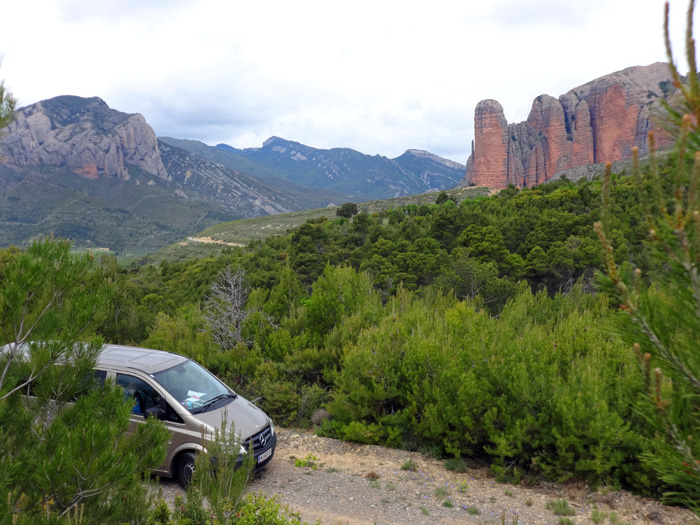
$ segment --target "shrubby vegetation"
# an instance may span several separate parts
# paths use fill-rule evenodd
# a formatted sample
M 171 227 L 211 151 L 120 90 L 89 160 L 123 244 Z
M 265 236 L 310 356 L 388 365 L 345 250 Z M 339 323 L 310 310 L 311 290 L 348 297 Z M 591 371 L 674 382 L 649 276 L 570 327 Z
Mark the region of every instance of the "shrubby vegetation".
M 336 437 L 426 451 L 448 457 L 470 457 L 487 461 L 501 478 L 517 480 L 530 473 L 553 479 L 585 478 L 593 483 L 611 483 L 654 492 L 664 484 L 652 470 L 640 465 L 639 455 L 653 449 L 659 440 L 639 414 L 638 405 L 645 389 L 634 355 L 620 339 L 608 335 L 608 327 L 618 324 L 617 305 L 595 289 L 594 274 L 604 262 L 592 223 L 601 218 L 601 181 L 557 181 L 528 190 L 509 188 L 494 196 L 459 203 L 440 197 L 441 204 L 410 205 L 374 214 L 359 213 L 352 218 L 314 219 L 283 236 L 275 236 L 243 248 L 227 249 L 221 257 L 122 269 L 105 260 L 102 268 L 119 284 L 112 312 L 100 329 L 104 339 L 176 351 L 194 357 L 247 397 L 255 399 L 281 425 L 308 426 L 314 411 L 325 406 L 332 417 L 318 431 Z M 664 271 L 650 247 L 642 243 L 647 230 L 630 178 L 620 175 L 611 178 L 610 244 L 612 260 L 641 268 L 649 280 Z M 245 312 L 236 343 L 217 346 L 205 315 L 212 284 L 226 274 L 242 276 L 247 299 L 238 309 Z
M 509 187 L 496 196 L 456 202 L 441 193 L 434 204 L 408 205 L 377 213 L 313 219 L 286 234 L 225 251 L 220 257 L 123 269 L 105 257 L 75 283 L 85 291 L 104 281 L 114 286 L 105 315 L 59 343 L 94 334 L 114 343 L 130 343 L 179 352 L 197 359 L 247 397 L 255 399 L 281 425 L 308 426 L 316 409 L 326 407 L 331 417 L 323 421 L 317 432 L 344 439 L 402 447 L 457 459 L 468 457 L 487 462 L 500 479 L 516 481 L 534 475 L 556 480 L 581 479 L 668 497 L 698 511 L 698 383 L 697 339 L 700 333 L 698 267 L 700 248 L 700 132 L 700 87 L 694 79 L 684 97 L 688 107 L 676 112 L 680 129 L 679 154 L 651 167 L 652 178 L 608 173 L 605 179 L 573 183 L 565 179 L 524 190 Z M 112 410 L 117 427 L 126 414 L 111 387 L 85 397 L 50 424 L 25 444 L 12 439 L 13 431 L 26 432 L 38 422 L 0 379 L 0 459 L 10 497 L 0 512 L 16 515 L 19 506 L 32 517 L 47 509 L 59 516 L 72 500 L 50 487 L 21 483 L 19 465 L 37 477 L 33 454 L 47 454 L 43 431 L 55 433 L 67 451 L 72 451 L 70 425 L 86 421 L 83 411 Z M 213 511 L 221 521 L 250 504 L 254 516 L 285 520 L 276 502 L 235 494 L 236 501 L 221 499 Z M 11 298 L 15 265 L 33 254 L 10 249 L 0 253 L 0 292 Z M 233 337 L 216 335 L 213 312 L 227 303 L 232 299 Z M 204 520 L 201 497 L 192 492 L 173 521 Z M 128 504 L 115 510 L 95 503 L 96 516 L 128 516 Z M 46 321 L 56 321 L 80 303 L 68 298 Z M 161 507 L 150 521 L 167 523 L 171 518 Z M 594 275 L 604 267 L 607 273 L 597 290 Z M 15 381 L 31 371 L 13 369 Z M 48 359 L 37 351 L 33 364 Z M 31 310 L 28 319 L 38 319 L 40 310 Z M 158 428 L 154 425 L 152 438 L 157 445 Z
M 595 289 L 593 276 L 604 260 L 591 223 L 601 218 L 601 181 L 558 181 L 523 191 L 510 187 L 496 196 L 459 203 L 443 198 L 440 205 L 410 205 L 375 214 L 360 213 L 351 218 L 315 219 L 294 230 L 242 248 L 231 248 L 219 257 L 122 269 L 108 256 L 93 262 L 97 273 L 115 286 L 95 331 L 105 340 L 175 351 L 197 359 L 242 394 L 254 400 L 281 425 L 308 426 L 315 411 L 324 406 L 332 416 L 318 431 L 339 438 L 424 450 L 445 457 L 469 457 L 488 462 L 499 478 L 517 480 L 532 474 L 558 480 L 576 478 L 654 492 L 669 485 L 638 458 L 659 449 L 662 440 L 639 414 L 646 386 L 633 353 L 621 339 L 608 335 L 608 327 L 620 324 L 617 304 Z M 665 271 L 651 248 L 641 242 L 647 228 L 630 178 L 615 175 L 610 181 L 610 255 L 616 263 L 642 268 L 647 284 Z M 240 324 L 225 347 L 216 343 L 207 315 L 212 301 L 223 302 L 211 284 L 236 275 Z
M 675 65 L 669 39 L 667 3 L 665 25 L 667 50 L 675 85 L 679 85 L 681 94 L 668 108 L 671 116 L 671 125 L 678 138 L 676 146 L 677 160 L 673 175 L 673 199 L 668 199 L 656 165 L 653 161 L 650 177 L 642 178 L 637 157 L 638 151 L 634 150 L 634 176 L 639 201 L 643 212 L 655 258 L 663 263 L 668 270 L 655 278 L 651 287 L 645 286 L 643 269 L 626 264 L 620 265 L 612 258 L 609 238 L 610 174 L 606 173 L 604 188 L 604 221 L 595 225 L 605 250 L 606 277 L 601 282 L 620 303 L 621 309 L 628 315 L 617 326 L 620 336 L 633 346 L 643 372 L 646 394 L 639 410 L 650 425 L 661 437 L 654 446 L 644 451 L 642 461 L 653 468 L 670 489 L 663 495 L 666 501 L 684 504 L 700 515 L 700 445 L 697 438 L 700 428 L 700 363 L 697 345 L 700 335 L 700 134 L 698 127 L 700 113 L 700 91 L 692 26 L 694 4 L 691 0 L 688 10 L 686 52 L 689 69 L 689 83 L 684 85 Z M 653 138 L 651 134 L 652 156 L 654 161 Z
M 144 518 L 144 509 L 148 509 L 148 493 L 141 484 L 140 476 L 163 462 L 168 432 L 156 419 L 147 421 L 132 435 L 126 434 L 131 407 L 124 403 L 124 392 L 110 382 L 96 389 L 90 380 L 102 342 L 93 335 L 111 293 L 111 286 L 89 256 L 72 256 L 68 242 L 48 240 L 34 243 L 27 251 L 6 250 L 0 256 L 0 344 L 12 343 L 0 352 L 0 473 L 0 521 L 10 523 L 55 523 L 79 514 L 101 523 L 119 523 Z

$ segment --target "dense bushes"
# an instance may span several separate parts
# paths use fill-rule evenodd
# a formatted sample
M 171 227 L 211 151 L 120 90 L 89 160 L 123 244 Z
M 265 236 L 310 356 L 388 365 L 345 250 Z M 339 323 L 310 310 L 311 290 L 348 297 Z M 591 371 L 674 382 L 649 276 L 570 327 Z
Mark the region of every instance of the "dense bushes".
M 585 295 L 578 287 L 568 295 L 552 298 L 523 289 L 495 320 L 470 304 L 435 292 L 422 297 L 402 291 L 386 305 L 385 317 L 376 325 L 363 331 L 356 344 L 346 348 L 329 409 L 334 419 L 326 424 L 325 431 L 344 438 L 370 443 L 420 447 L 455 456 L 465 455 L 487 459 L 499 470 L 518 479 L 525 469 L 539 471 L 551 478 L 584 477 L 599 481 L 626 474 L 623 466 L 634 460 L 641 444 L 630 423 L 633 402 L 642 387 L 633 357 L 618 343 L 612 341 L 599 330 L 602 320 L 609 315 L 604 297 Z
M 655 482 L 640 470 L 637 456 L 645 447 L 634 406 L 644 388 L 633 354 L 603 329 L 616 318 L 604 294 L 590 295 L 580 284 L 565 294 L 532 293 L 528 285 L 521 284 L 498 318 L 491 317 L 479 297 L 463 301 L 434 287 L 415 292 L 401 288 L 385 304 L 368 275 L 347 268 L 327 267 L 311 292 L 274 325 L 249 321 L 255 345 L 242 345 L 224 354 L 214 348 L 192 322 L 201 313 L 182 309 L 174 318 L 161 315 L 147 345 L 180 350 L 203 361 L 209 368 L 249 397 L 258 398 L 262 407 L 283 425 L 308 425 L 312 412 L 325 404 L 333 417 L 321 429 L 325 434 L 347 439 L 427 451 L 440 455 L 472 457 L 492 463 L 494 472 L 511 479 L 520 479 L 525 472 L 539 473 L 551 479 L 585 478 L 593 482 L 625 482 L 638 488 L 650 488 Z
M 593 274 L 603 261 L 591 222 L 600 217 L 600 183 L 560 181 L 525 190 L 510 188 L 491 198 L 398 208 L 374 215 L 359 213 L 352 218 L 316 219 L 287 234 L 229 250 L 220 257 L 113 272 L 115 280 L 125 283 L 115 300 L 115 313 L 105 324 L 105 337 L 183 353 L 197 359 L 247 397 L 254 399 L 281 425 L 307 426 L 315 409 L 326 406 L 333 417 L 321 431 L 341 438 L 432 451 L 440 455 L 469 456 L 488 461 L 501 476 L 517 479 L 526 471 L 554 479 L 583 478 L 596 482 L 620 480 L 640 489 L 654 488 L 658 482 L 639 468 L 638 453 L 652 446 L 655 438 L 639 420 L 634 407 L 642 387 L 631 354 L 600 328 L 615 321 L 614 309 L 602 294 L 594 295 Z M 240 343 L 224 352 L 213 343 L 202 313 L 210 283 L 225 269 L 245 272 L 245 285 L 249 290 Z M 640 239 L 645 232 L 630 182 L 621 176 L 612 180 L 611 248 L 617 262 L 639 266 L 652 277 L 659 269 Z M 148 337 L 137 337 L 144 325 Z

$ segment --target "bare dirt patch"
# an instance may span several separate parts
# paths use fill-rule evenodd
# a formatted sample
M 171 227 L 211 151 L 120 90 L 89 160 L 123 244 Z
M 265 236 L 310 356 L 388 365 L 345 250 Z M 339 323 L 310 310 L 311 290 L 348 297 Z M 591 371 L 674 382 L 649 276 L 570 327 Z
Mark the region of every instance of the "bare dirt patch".
M 221 245 L 242 247 L 246 244 L 231 242 L 226 242 L 222 240 L 216 239 L 212 237 L 187 237 L 188 241 L 207 244 L 217 244 Z
M 564 499 L 576 514 L 567 517 L 575 524 L 593 524 L 593 512 L 607 516 L 602 523 L 656 524 L 696 524 L 700 523 L 688 510 L 662 505 L 657 501 L 640 498 L 623 491 L 602 490 L 591 491 L 583 484 L 564 485 L 545 483 L 532 487 L 496 483 L 485 469 L 470 469 L 463 474 L 447 471 L 442 462 L 420 454 L 375 446 L 361 445 L 316 436 L 310 433 L 281 429 L 278 433 L 278 447 L 273 460 L 267 468 L 256 475 L 249 490 L 279 495 L 281 501 L 300 513 L 306 521 L 313 522 L 320 519 L 323 524 L 397 524 L 460 523 L 559 524 L 560 517 L 547 507 L 552 501 Z M 175 482 L 163 481 L 164 492 L 172 498 L 179 490 Z M 297 458 L 316 466 L 294 466 Z M 401 470 L 409 460 L 415 465 L 415 470 Z

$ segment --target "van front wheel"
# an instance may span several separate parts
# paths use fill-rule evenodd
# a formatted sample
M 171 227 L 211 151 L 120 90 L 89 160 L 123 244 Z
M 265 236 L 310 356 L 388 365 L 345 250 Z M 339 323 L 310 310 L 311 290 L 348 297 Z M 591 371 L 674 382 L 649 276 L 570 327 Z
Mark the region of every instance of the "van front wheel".
M 184 452 L 180 457 L 177 468 L 177 476 L 180 484 L 183 489 L 187 489 L 192 480 L 195 470 L 195 454 L 192 452 Z

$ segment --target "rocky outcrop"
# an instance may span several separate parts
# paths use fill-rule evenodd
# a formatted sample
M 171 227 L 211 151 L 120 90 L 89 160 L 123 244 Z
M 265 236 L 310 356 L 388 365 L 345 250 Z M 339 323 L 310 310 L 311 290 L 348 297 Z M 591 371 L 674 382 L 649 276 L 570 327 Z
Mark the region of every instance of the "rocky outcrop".
M 85 178 L 114 177 L 125 180 L 129 180 L 128 165 L 134 166 L 152 175 L 167 180 L 171 180 L 162 162 L 155 133 L 140 114 L 127 114 L 109 108 L 101 98 L 84 98 L 72 96 L 61 96 L 34 104 L 18 110 L 15 120 L 5 131 L 5 135 L 0 142 L 0 152 L 10 166 L 21 167 L 39 165 L 65 166 Z
M 647 153 L 647 133 L 655 127 L 653 123 L 662 98 L 673 90 L 667 63 L 656 63 L 645 67 L 634 67 L 602 77 L 570 91 L 557 99 L 548 95 L 541 95 L 534 100 L 530 114 L 525 122 L 507 124 L 501 104 L 493 100 L 485 100 L 478 103 L 475 110 L 474 139 L 466 170 L 466 176 L 461 185 L 473 185 L 503 188 L 510 184 L 520 187 L 534 186 L 573 168 L 593 163 L 612 162 L 630 158 L 633 147 L 638 147 L 641 154 Z M 656 139 L 659 146 L 670 143 L 669 136 L 661 132 Z

